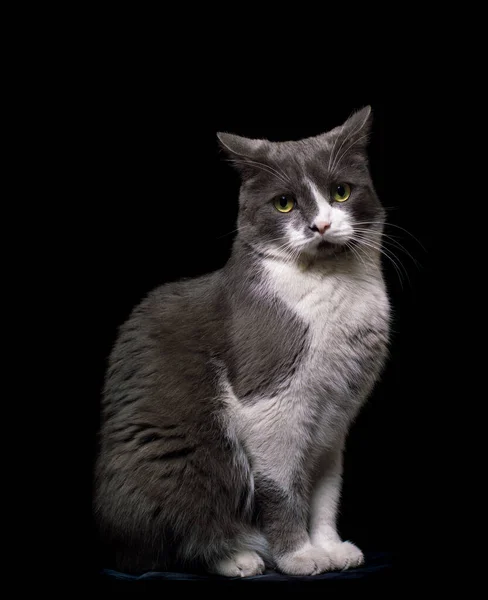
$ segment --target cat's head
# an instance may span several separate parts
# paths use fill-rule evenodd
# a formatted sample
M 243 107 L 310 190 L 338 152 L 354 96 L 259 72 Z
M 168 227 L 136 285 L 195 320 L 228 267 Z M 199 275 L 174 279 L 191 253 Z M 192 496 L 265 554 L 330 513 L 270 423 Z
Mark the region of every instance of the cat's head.
M 227 133 L 219 133 L 218 138 L 229 158 L 241 174 L 238 226 L 239 236 L 257 250 L 270 256 L 289 258 L 305 255 L 327 257 L 350 249 L 357 245 L 378 245 L 384 219 L 384 211 L 376 195 L 368 168 L 367 143 L 371 125 L 371 110 L 369 106 L 352 115 L 343 125 L 317 136 L 297 141 L 273 142 L 262 139 L 249 139 Z

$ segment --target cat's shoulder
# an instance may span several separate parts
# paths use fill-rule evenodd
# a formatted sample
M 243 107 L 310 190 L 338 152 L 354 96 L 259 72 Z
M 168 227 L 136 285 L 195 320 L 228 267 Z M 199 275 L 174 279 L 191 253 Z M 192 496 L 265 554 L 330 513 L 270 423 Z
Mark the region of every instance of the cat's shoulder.
M 206 295 L 213 295 L 215 291 L 220 288 L 223 275 L 221 270 L 193 277 L 185 277 L 159 285 L 148 292 L 141 302 L 139 306 L 171 302 L 174 301 L 198 299 Z
M 162 318 L 173 321 L 177 323 L 190 319 L 192 315 L 197 319 L 202 311 L 207 312 L 217 305 L 221 303 L 222 274 L 219 270 L 199 276 L 183 278 L 162 284 L 149 291 L 132 310 L 127 323 L 136 322 L 140 324 L 153 322 Z

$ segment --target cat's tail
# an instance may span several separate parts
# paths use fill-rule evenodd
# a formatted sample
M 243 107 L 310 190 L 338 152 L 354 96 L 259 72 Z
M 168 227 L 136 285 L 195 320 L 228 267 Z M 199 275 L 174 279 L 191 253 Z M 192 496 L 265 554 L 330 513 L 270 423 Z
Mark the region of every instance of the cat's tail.
M 243 524 L 236 524 L 233 537 L 227 537 L 216 535 L 215 529 L 207 534 L 205 542 L 194 535 L 189 535 L 184 542 L 179 545 L 178 558 L 183 564 L 190 565 L 201 564 L 212 571 L 212 566 L 223 560 L 232 558 L 243 551 L 254 551 L 262 558 L 267 568 L 273 568 L 274 564 L 271 555 L 269 545 L 265 537 L 259 530 Z
M 250 529 L 245 531 L 239 541 L 241 545 L 241 549 L 246 550 L 254 551 L 258 553 L 264 561 L 267 567 L 273 568 L 274 564 L 269 544 L 263 533 L 256 529 Z

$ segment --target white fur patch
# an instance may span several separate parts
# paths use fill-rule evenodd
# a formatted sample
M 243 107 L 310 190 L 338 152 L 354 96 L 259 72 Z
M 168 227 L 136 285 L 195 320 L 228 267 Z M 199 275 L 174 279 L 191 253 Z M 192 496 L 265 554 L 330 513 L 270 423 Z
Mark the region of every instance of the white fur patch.
M 371 263 L 369 273 L 366 269 L 366 265 L 352 260 L 348 257 L 342 258 L 336 257 L 329 263 L 325 263 L 319 268 L 315 266 L 311 269 L 301 270 L 295 263 L 287 263 L 270 258 L 262 260 L 267 274 L 267 292 L 277 296 L 284 303 L 311 328 L 315 336 L 323 340 L 327 330 L 344 321 L 350 324 L 352 319 L 359 325 L 378 309 L 385 310 L 387 301 L 379 267 Z
M 225 397 L 231 418 L 237 425 L 239 438 L 245 440 L 246 446 L 252 455 L 255 470 L 272 478 L 286 489 L 290 485 L 297 454 L 310 440 L 305 422 L 308 416 L 306 403 L 298 401 L 295 394 L 289 394 L 259 398 L 252 403 L 243 405 L 236 396 L 226 377 L 222 382 L 226 391 Z
M 326 232 L 323 238 L 317 234 L 316 238 L 318 242 L 322 239 L 336 243 L 346 243 L 352 236 L 354 231 L 350 216 L 347 212 L 336 206 L 331 205 L 319 191 L 316 186 L 311 180 L 307 179 L 307 183 L 311 190 L 317 205 L 318 213 L 313 222 L 317 226 L 325 222 L 330 224 L 330 228 Z
M 258 575 L 264 572 L 265 566 L 263 559 L 255 552 L 251 551 L 241 551 L 229 558 L 222 559 L 211 568 L 211 572 L 224 576 L 231 577 L 246 577 Z
M 216 361 L 215 365 L 221 374 L 221 382 L 225 399 L 232 411 L 222 415 L 223 424 L 228 436 L 234 447 L 234 461 L 237 472 L 243 473 L 248 483 L 248 494 L 246 500 L 246 510 L 251 510 L 254 502 L 254 476 L 249 463 L 249 459 L 242 445 L 242 437 L 239 428 L 239 422 L 236 418 L 235 410 L 232 409 L 236 404 L 234 396 L 225 374 L 225 367 Z
M 314 547 L 307 543 L 302 548 L 284 555 L 277 558 L 277 566 L 280 571 L 286 574 L 293 575 L 315 575 L 330 570 L 332 566 L 328 553 L 321 548 Z
M 371 273 L 365 273 L 365 265 L 356 265 L 350 260 L 336 258 L 321 270 L 302 271 L 295 265 L 270 258 L 263 261 L 267 278 L 261 293 L 272 300 L 277 297 L 299 318 L 309 326 L 309 359 L 305 358 L 282 393 L 253 399 L 248 403 L 240 403 L 226 377 L 222 378 L 229 415 L 229 422 L 233 423 L 236 437 L 244 441 L 246 449 L 252 454 L 253 468 L 271 477 L 285 489 L 289 487 L 297 466 L 312 446 L 318 451 L 334 448 L 349 425 L 353 415 L 348 415 L 343 406 L 351 403 L 349 386 L 331 369 L 330 357 L 341 361 L 337 344 L 344 335 L 343 325 L 363 325 L 380 311 L 387 312 L 386 298 L 379 270 L 372 267 Z M 320 389 L 325 379 L 334 391 L 334 396 L 323 402 L 322 414 L 317 417 L 320 422 L 320 439 L 312 439 L 311 420 L 316 418 L 311 410 L 311 400 L 314 396 L 314 390 Z
M 331 206 L 319 191 L 316 186 L 311 180 L 307 179 L 307 183 L 311 190 L 318 207 L 318 214 L 315 219 L 313 223 L 324 222 L 331 222 L 332 212 L 332 208 Z
M 286 230 L 289 242 L 295 247 L 301 246 L 307 239 L 307 238 L 302 230 L 298 230 L 293 227 L 291 223 L 286 226 Z M 277 255 L 280 256 L 282 255 Z
M 342 459 L 343 443 L 339 443 L 335 450 L 323 456 L 320 465 L 318 476 L 314 483 L 310 507 L 310 537 L 313 545 L 322 547 L 333 544 L 341 543 L 336 527 L 336 519 L 339 502 L 342 479 Z

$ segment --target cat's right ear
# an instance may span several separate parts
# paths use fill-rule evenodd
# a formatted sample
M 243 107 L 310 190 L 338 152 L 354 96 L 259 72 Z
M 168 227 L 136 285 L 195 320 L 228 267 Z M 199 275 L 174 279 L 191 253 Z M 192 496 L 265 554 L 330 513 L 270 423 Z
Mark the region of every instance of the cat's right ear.
M 265 140 L 251 139 L 228 133 L 220 132 L 216 134 L 221 146 L 228 154 L 235 157 L 248 158 L 252 159 L 252 158 L 259 150 L 265 144 Z
M 222 132 L 218 132 L 217 137 L 221 148 L 227 155 L 229 160 L 243 176 L 254 170 L 253 166 L 261 157 L 266 145 L 266 140 L 251 139 L 228 133 Z

